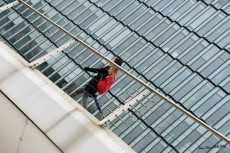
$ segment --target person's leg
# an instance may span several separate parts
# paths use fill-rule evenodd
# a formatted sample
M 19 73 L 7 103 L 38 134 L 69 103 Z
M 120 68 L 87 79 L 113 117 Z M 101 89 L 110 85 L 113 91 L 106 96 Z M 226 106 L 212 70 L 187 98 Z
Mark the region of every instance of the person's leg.
M 84 92 L 85 87 L 80 87 L 82 88 L 78 88 L 77 90 L 70 94 L 70 95 L 72 98 L 78 95 L 79 94 Z
M 89 94 L 85 91 L 84 90 L 83 97 L 83 106 L 86 110 L 88 107 L 88 100 Z
M 100 113 L 103 114 L 103 112 L 101 108 L 100 104 L 97 99 L 97 96 L 94 96 L 94 99 L 96 103 L 96 105 Z

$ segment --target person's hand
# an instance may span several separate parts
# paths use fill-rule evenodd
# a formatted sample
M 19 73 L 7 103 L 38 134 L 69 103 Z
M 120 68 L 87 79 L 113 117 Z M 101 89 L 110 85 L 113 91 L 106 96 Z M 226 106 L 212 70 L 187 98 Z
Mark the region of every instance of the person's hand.
M 85 67 L 83 67 L 83 70 L 85 70 Z

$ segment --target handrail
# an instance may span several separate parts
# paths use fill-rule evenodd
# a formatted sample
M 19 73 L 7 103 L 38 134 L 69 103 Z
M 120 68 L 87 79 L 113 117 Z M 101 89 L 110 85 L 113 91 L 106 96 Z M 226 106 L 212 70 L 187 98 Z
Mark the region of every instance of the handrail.
M 197 122 L 215 135 L 217 136 L 228 143 L 229 145 L 230 143 L 230 139 L 225 136 L 207 124 L 189 112 L 179 105 L 177 104 L 172 100 L 166 97 L 161 93 L 151 87 L 147 84 L 130 73 L 123 68 L 118 65 L 103 55 L 99 52 L 88 45 L 75 36 L 70 33 L 66 30 L 45 16 L 29 5 L 23 1 L 21 0 L 17 0 L 20 2 L 24 5 L 29 8 L 37 14 L 39 15 L 61 30 L 68 35 L 74 39 L 99 56 L 105 60 L 109 63 L 112 64 L 127 75 L 136 81 L 149 90 L 157 95 L 170 104 Z

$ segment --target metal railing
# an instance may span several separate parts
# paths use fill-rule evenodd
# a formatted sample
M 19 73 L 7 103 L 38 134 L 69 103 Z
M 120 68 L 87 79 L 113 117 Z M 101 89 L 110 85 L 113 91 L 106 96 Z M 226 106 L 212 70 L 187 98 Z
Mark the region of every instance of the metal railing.
M 20 1 L 16 1 L 14 2 L 13 2 L 0 8 L 0 13 L 18 4 L 19 2 Z

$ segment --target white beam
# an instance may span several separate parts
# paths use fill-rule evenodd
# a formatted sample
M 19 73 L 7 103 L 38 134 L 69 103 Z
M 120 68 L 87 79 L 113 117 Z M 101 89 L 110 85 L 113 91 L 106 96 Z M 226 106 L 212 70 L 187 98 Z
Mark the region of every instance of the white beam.
M 130 101 L 128 102 L 124 105 L 118 109 L 113 112 L 108 116 L 101 121 L 99 122 L 99 126 L 103 127 L 109 122 L 110 122 L 116 118 L 125 111 L 131 106 L 135 104 L 136 102 L 140 100 L 146 95 L 149 93 L 149 90 L 146 90 L 140 94 Z
M 0 8 L 0 13 L 14 6 L 20 2 L 16 1 L 11 3 L 10 3 Z
M 50 52 L 43 56 L 32 62 L 27 66 L 32 69 L 33 69 L 44 62 L 52 57 L 65 49 L 71 45 L 75 42 L 77 41 L 74 40 L 72 40 L 64 44 L 58 48 Z

